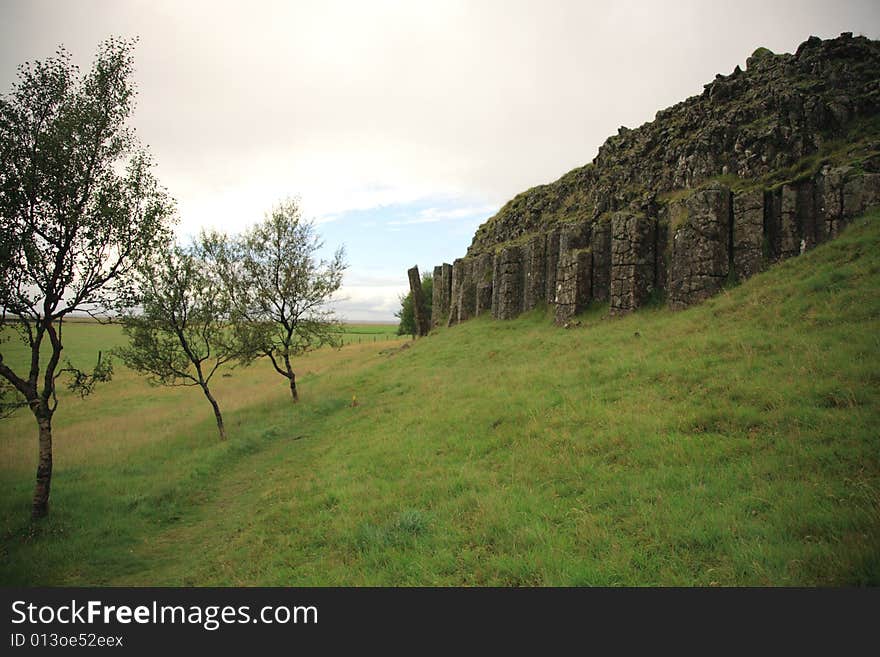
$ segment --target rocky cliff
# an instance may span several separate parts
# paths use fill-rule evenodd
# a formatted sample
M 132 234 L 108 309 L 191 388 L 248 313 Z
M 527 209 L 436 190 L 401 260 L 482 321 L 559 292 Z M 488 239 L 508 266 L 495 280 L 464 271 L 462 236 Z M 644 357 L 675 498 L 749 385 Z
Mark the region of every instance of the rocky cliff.
M 811 37 L 792 54 L 776 54 L 759 47 L 745 64 L 705 85 L 703 93 L 657 113 L 655 120 L 635 129 L 622 128 L 601 146 L 595 160 L 552 183 L 520 193 L 478 229 L 466 256 L 434 269 L 433 325 L 452 324 L 486 312 L 505 320 L 544 303 L 552 304 L 560 324 L 594 301 L 609 302 L 611 314 L 630 312 L 652 299 L 666 300 L 672 308 L 682 308 L 714 294 L 725 285 L 749 277 L 775 261 L 796 255 L 839 233 L 847 221 L 880 202 L 880 43 L 846 33 L 827 41 Z

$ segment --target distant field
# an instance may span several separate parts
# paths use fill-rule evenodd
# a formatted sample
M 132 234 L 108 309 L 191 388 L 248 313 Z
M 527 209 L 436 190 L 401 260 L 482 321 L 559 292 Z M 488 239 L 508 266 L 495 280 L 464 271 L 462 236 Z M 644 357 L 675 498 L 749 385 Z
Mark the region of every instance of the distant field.
M 120 326 L 115 324 L 102 324 L 90 317 L 76 316 L 65 321 L 66 334 L 74 337 L 73 342 L 65 341 L 64 358 L 72 358 L 76 364 L 85 366 L 96 357 L 96 349 L 107 351 L 125 343 Z M 397 336 L 397 324 L 373 324 L 347 323 L 343 325 L 342 345 L 375 343 L 405 339 L 406 336 Z M 12 332 L 8 332 L 11 342 L 3 344 L 3 353 L 8 363 L 21 363 L 23 358 L 29 358 L 27 349 L 14 336 Z M 82 358 L 87 359 L 81 363 Z
M 84 401 L 64 393 L 57 417 L 56 464 L 51 517 L 35 525 L 27 519 L 36 457 L 35 421 L 24 412 L 0 423 L 0 585 L 841 585 L 880 584 L 880 219 L 877 213 L 835 240 L 682 313 L 654 307 L 614 320 L 602 306 L 589 309 L 572 330 L 557 329 L 543 309 L 506 323 L 480 318 L 421 339 L 355 344 L 311 354 L 299 361 L 301 404 L 291 405 L 284 381 L 263 362 L 218 380 L 216 394 L 227 416 L 230 440 L 219 443 L 208 405 L 197 390 L 153 388 L 120 365 L 114 382 Z M 67 353 L 85 362 L 121 341 L 118 327 L 69 326 Z
M 364 324 L 352 323 L 344 325 L 343 344 L 362 344 L 401 339 L 397 334 L 397 324 Z

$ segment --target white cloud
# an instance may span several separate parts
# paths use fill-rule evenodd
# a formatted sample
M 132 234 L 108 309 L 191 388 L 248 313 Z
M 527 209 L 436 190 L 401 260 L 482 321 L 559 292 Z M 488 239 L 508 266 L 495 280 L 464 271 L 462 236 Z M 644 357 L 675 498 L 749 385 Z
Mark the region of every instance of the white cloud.
M 356 285 L 346 284 L 339 291 L 338 300 L 333 303 L 333 307 L 341 318 L 351 321 L 363 320 L 378 321 L 388 321 L 393 319 L 393 315 L 400 307 L 399 296 L 406 293 L 407 287 L 399 284 L 393 285 Z
M 387 225 L 394 226 L 442 222 L 443 221 L 477 217 L 487 218 L 497 211 L 496 206 L 472 206 L 448 209 L 432 208 L 423 209 L 419 211 L 416 217 L 412 219 L 387 221 Z

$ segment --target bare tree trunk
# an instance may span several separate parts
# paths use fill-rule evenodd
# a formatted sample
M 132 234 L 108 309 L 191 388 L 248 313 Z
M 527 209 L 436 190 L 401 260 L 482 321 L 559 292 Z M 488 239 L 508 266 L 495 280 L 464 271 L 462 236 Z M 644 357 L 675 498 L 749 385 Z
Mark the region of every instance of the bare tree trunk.
M 293 370 L 288 347 L 283 353 L 284 359 L 284 364 L 286 372 L 277 369 L 288 378 L 293 404 L 298 403 L 298 394 L 296 386 L 296 376 Z
M 48 514 L 52 471 L 53 467 L 52 448 L 51 412 L 39 405 L 34 411 L 39 428 L 39 458 L 36 476 L 36 483 L 32 505 L 32 518 L 36 519 L 44 517 Z
M 211 404 L 213 409 L 221 440 L 225 440 L 226 438 L 224 424 L 218 403 L 212 395 L 206 383 L 201 385 L 202 388 L 205 395 Z
M 293 401 L 293 403 L 298 403 L 298 394 L 296 386 L 296 374 L 289 370 L 289 385 Z

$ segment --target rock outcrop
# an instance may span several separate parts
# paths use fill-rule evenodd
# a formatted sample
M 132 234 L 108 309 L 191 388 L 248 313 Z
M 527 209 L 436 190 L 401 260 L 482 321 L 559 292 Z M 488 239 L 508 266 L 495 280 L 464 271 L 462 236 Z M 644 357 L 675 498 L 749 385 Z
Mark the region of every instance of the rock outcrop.
M 414 266 L 408 270 L 408 276 L 410 287 L 410 293 L 412 298 L 414 321 L 418 336 L 424 336 L 428 334 L 430 327 L 431 318 L 429 317 L 421 284 L 421 278 L 418 267 Z
M 766 258 L 764 254 L 764 201 L 765 193 L 761 190 L 752 190 L 734 195 L 732 201 L 733 212 L 732 247 L 733 266 L 734 274 L 737 280 L 744 280 L 763 270 L 766 265 Z
M 496 319 L 512 319 L 522 312 L 524 293 L 523 248 L 519 246 L 506 246 L 494 257 L 493 268 L 493 279 L 494 283 L 492 301 L 492 316 Z
M 457 323 L 488 311 L 497 319 L 509 319 L 543 304 L 553 304 L 556 321 L 562 324 L 593 302 L 608 302 L 610 314 L 625 314 L 656 298 L 677 309 L 696 303 L 784 258 L 794 257 L 839 233 L 851 219 L 880 203 L 880 43 L 846 33 L 827 41 L 812 36 L 792 54 L 776 55 L 762 48 L 749 57 L 745 67 L 705 85 L 703 93 L 657 113 L 655 120 L 635 129 L 622 128 L 604 143 L 594 161 L 556 180 L 518 195 L 478 229 L 466 257 L 436 268 L 432 325 Z
M 721 185 L 712 185 L 674 204 L 670 209 L 672 238 L 669 270 L 668 301 L 672 309 L 682 308 L 715 294 L 722 289 L 730 274 L 731 256 L 731 193 L 729 188 Z
M 431 326 L 435 327 L 439 326 L 448 319 L 450 311 L 450 307 L 452 295 L 451 291 L 452 281 L 452 265 L 444 263 L 434 268 L 433 275 L 433 289 Z
M 657 219 L 639 213 L 617 212 L 612 219 L 610 305 L 610 314 L 622 314 L 639 307 L 646 301 L 656 287 L 656 263 Z

